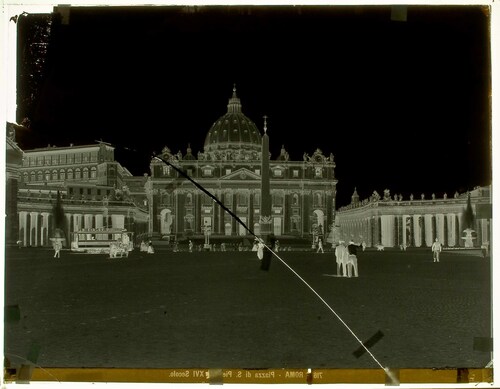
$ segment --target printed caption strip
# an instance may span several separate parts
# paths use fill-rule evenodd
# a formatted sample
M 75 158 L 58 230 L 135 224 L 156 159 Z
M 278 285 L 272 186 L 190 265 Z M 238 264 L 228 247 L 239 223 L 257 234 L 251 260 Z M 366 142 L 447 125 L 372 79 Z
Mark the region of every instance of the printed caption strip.
M 43 368 L 34 367 L 31 376 L 31 381 L 88 382 L 115 382 L 120 383 L 129 382 L 166 383 L 206 383 L 210 384 L 239 383 L 280 383 L 325 384 L 345 383 L 358 384 L 385 384 L 391 386 L 387 381 L 384 371 L 380 369 L 123 369 L 85 368 L 81 369 L 65 368 Z M 451 383 L 493 383 L 493 368 L 481 368 L 479 369 L 401 369 L 397 371 L 400 383 Z M 13 375 L 5 378 L 6 382 L 15 382 L 17 377 Z

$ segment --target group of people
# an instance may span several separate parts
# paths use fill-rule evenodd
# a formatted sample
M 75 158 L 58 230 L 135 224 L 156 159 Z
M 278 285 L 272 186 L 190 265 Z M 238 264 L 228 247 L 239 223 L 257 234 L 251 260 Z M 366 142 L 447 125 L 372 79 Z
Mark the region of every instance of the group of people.
M 154 254 L 154 248 L 151 240 L 147 243 L 141 240 L 140 246 L 140 250 L 141 252 L 145 252 L 149 254 Z
M 346 245 L 344 241 L 339 241 L 339 244 L 335 247 L 335 252 L 337 268 L 337 276 L 352 277 L 354 272 L 354 277 L 359 277 L 358 269 L 357 250 L 360 248 L 364 249 L 363 245 L 357 245 L 352 240 Z

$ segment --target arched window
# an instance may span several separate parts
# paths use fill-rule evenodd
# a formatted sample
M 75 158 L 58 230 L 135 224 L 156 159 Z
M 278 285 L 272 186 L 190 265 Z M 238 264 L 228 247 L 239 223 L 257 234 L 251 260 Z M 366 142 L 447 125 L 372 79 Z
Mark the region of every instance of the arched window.
M 65 180 L 66 178 L 65 170 L 64 169 L 60 169 L 59 176 L 61 180 Z
M 293 194 L 292 201 L 292 205 L 294 206 L 298 206 L 299 204 L 299 198 L 298 194 Z
M 67 179 L 70 180 L 72 180 L 74 176 L 73 174 L 73 170 L 72 169 L 68 169 L 67 175 Z
M 97 177 L 97 171 L 96 167 L 92 167 L 91 170 L 91 178 L 94 179 Z
M 28 173 L 26 172 L 24 172 L 23 177 L 23 182 L 28 182 L 29 180 Z
M 313 205 L 316 207 L 321 207 L 322 205 L 322 197 L 320 193 L 315 193 L 314 196 Z
M 192 205 L 192 194 L 190 193 L 189 192 L 186 196 L 186 205 Z
M 52 173 L 52 180 L 58 180 L 58 174 L 57 170 L 53 170 Z
M 260 207 L 260 195 L 259 193 L 255 193 L 254 196 L 253 200 L 254 206 L 258 207 L 259 205 Z
M 42 171 L 38 171 L 37 174 L 37 181 L 43 181 L 43 173 Z
M 48 181 L 50 180 L 50 171 L 47 170 L 44 172 L 45 180 Z
M 89 170 L 86 166 L 84 169 L 83 167 L 83 176 L 82 178 L 84 179 L 88 179 L 89 177 Z
M 32 182 L 36 180 L 36 175 L 34 171 L 33 170 L 30 174 L 30 181 L 32 181 Z
M 81 179 L 81 172 L 80 168 L 76 168 L 78 169 L 75 169 L 75 179 Z

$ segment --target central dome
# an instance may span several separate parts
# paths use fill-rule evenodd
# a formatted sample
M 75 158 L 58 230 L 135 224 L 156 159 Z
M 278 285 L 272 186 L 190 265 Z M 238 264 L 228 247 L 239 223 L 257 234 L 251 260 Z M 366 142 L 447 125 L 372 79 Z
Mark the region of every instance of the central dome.
M 261 152 L 261 141 L 262 137 L 256 125 L 247 117 L 242 113 L 240 100 L 236 94 L 236 88 L 234 87 L 232 96 L 229 100 L 227 113 L 219 118 L 211 127 L 206 137 L 204 145 L 204 151 L 208 152 L 231 149 L 242 149 Z

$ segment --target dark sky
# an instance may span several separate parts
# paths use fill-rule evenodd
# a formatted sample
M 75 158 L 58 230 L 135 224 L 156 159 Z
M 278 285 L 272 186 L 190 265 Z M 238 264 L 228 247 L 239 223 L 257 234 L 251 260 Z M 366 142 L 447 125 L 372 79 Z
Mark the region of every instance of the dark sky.
M 294 160 L 301 160 L 304 152 L 311 154 L 319 147 L 326 155 L 335 154 L 338 185 L 337 205 L 347 205 L 355 186 L 362 199 L 387 188 L 408 198 L 410 193 L 441 196 L 491 183 L 490 120 L 489 14 L 487 8 L 476 6 L 407 6 L 407 21 L 391 21 L 391 7 L 380 6 L 252 7 L 221 6 L 217 7 L 91 8 L 72 8 L 66 25 L 53 24 L 43 75 L 26 115 L 31 119 L 30 133 L 21 140 L 21 147 L 82 144 L 99 139 L 118 145 L 116 158 L 134 174 L 140 175 L 147 172 L 152 151 L 160 151 L 165 144 L 173 151 L 185 151 L 189 142 L 195 154 L 202 150 L 205 137 L 213 122 L 224 114 L 235 82 L 244 112 L 262 131 L 263 115 L 267 115 L 272 157 L 276 159 L 283 144 Z M 137 149 L 137 154 L 124 150 L 121 145 Z

